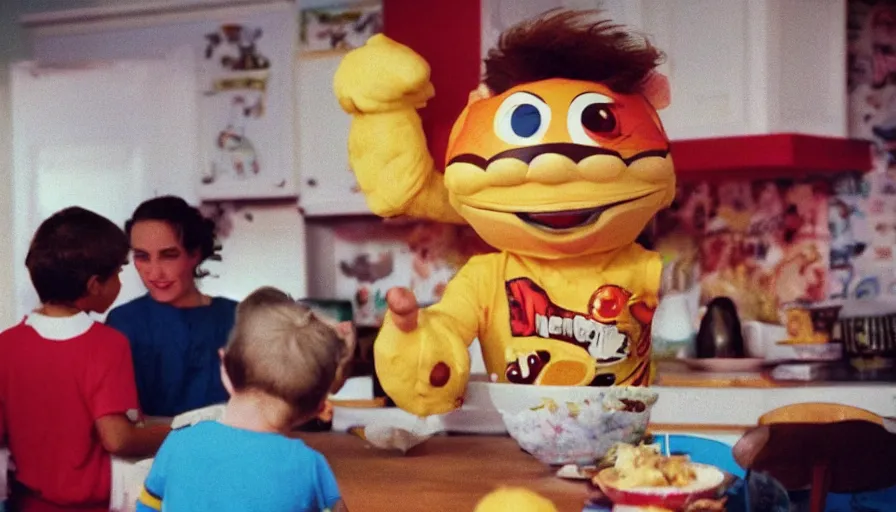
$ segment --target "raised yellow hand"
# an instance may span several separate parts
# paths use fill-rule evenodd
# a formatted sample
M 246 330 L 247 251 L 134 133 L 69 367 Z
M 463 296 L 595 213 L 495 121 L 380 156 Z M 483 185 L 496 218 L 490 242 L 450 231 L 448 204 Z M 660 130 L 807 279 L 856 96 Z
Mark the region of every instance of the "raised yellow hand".
M 369 39 L 365 45 L 348 53 L 344 58 L 334 77 L 334 91 L 341 106 L 348 114 L 389 112 L 406 108 L 422 108 L 435 93 L 430 78 L 430 67 L 424 59 L 408 47 L 400 44 L 382 34 L 377 34 Z
M 403 216 L 462 224 L 466 223 L 450 204 L 441 173 L 436 170 L 427 146 L 427 140 L 417 111 L 435 94 L 430 79 L 430 68 L 424 59 L 409 48 L 380 34 L 369 39 L 365 45 L 348 53 L 343 59 L 334 77 L 334 92 L 342 108 L 353 116 L 348 147 L 350 164 L 370 209 L 381 217 Z

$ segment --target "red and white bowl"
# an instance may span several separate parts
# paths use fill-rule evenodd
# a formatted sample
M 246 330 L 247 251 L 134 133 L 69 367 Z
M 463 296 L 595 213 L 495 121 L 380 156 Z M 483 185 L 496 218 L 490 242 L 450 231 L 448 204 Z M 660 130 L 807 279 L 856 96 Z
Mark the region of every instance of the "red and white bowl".
M 700 499 L 711 499 L 716 497 L 718 490 L 725 484 L 725 474 L 716 467 L 703 464 L 693 464 L 696 475 L 695 481 L 685 487 L 647 487 L 620 489 L 614 485 L 615 468 L 604 469 L 594 478 L 594 482 L 608 498 L 616 505 L 623 505 L 643 507 L 653 506 L 674 510 L 681 510 L 693 501 Z

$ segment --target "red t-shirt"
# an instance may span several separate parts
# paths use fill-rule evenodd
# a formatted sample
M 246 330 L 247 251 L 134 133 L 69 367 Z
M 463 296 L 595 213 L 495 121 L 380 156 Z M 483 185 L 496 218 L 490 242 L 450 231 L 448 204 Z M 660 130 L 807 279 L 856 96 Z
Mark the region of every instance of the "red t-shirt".
M 66 508 L 108 510 L 111 485 L 111 455 L 104 450 L 95 427 L 95 420 L 110 414 L 137 414 L 138 406 L 130 348 L 127 339 L 114 329 L 81 317 L 83 331 L 67 339 L 49 339 L 41 336 L 26 320 L 0 334 L 0 440 L 5 436 L 16 468 L 14 479 L 29 490 L 28 509 L 52 510 L 55 505 Z

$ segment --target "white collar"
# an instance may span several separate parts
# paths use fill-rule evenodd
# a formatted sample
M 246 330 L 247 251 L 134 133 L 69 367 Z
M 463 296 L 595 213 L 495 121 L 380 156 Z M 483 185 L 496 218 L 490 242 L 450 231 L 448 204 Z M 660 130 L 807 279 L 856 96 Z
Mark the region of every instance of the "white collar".
M 93 324 L 94 320 L 84 312 L 80 312 L 72 316 L 66 317 L 51 317 L 35 312 L 28 314 L 25 320 L 25 324 L 30 326 L 36 330 L 42 338 L 58 341 L 62 341 L 77 337 L 87 332 Z

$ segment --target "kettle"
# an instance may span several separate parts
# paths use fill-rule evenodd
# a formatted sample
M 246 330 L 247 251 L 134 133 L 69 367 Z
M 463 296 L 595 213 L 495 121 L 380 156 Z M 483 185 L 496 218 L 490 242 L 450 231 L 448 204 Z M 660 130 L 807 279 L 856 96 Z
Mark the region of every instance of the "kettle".
M 740 358 L 745 357 L 744 342 L 741 325 L 734 302 L 729 297 L 717 297 L 708 303 L 696 337 L 696 358 Z

